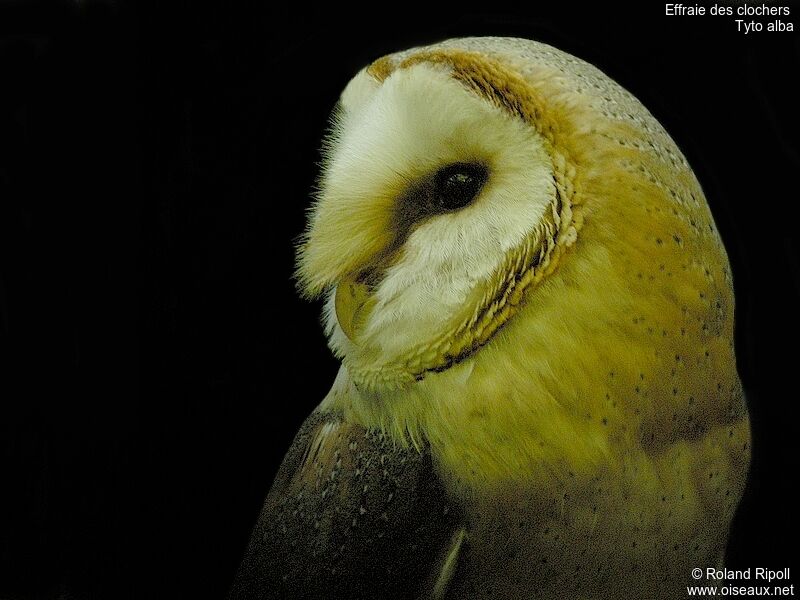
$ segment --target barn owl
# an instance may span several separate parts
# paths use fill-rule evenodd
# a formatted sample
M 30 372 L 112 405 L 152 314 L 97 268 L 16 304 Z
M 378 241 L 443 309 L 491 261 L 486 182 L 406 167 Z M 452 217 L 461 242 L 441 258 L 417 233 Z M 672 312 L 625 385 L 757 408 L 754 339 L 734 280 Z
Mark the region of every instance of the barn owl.
M 749 465 L 749 423 L 733 347 L 734 297 L 726 253 L 700 186 L 684 156 L 656 119 L 632 95 L 591 65 L 545 44 L 510 38 L 453 39 L 380 58 L 355 75 L 341 95 L 326 142 L 318 192 L 298 252 L 298 283 L 304 296 L 324 299 L 323 318 L 330 347 L 342 365 L 329 393 L 301 428 L 273 483 L 233 586 L 231 598 L 644 599 L 684 597 L 693 569 L 720 566 Z

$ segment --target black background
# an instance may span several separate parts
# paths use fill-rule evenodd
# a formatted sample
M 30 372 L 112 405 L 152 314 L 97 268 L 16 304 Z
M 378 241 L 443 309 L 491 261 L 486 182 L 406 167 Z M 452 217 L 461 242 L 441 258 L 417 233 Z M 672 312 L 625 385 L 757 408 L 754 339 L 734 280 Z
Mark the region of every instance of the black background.
M 392 50 L 460 35 L 501 34 L 541 39 L 593 62 L 640 98 L 673 135 L 700 177 L 730 255 L 736 284 L 738 359 L 752 410 L 754 463 L 750 485 L 734 527 L 727 560 L 732 568 L 797 566 L 791 548 L 797 535 L 795 481 L 798 473 L 797 342 L 800 337 L 800 268 L 796 214 L 798 154 L 797 84 L 800 49 L 797 33 L 738 34 L 730 17 L 667 18 L 661 3 L 632 3 L 630 7 L 531 4 L 524 12 L 498 6 L 497 11 L 382 5 L 347 14 L 297 3 L 269 8 L 266 2 L 235 4 L 88 2 L 54 4 L 4 3 L 0 9 L 0 319 L 2 386 L 0 390 L 0 598 L 223 598 L 276 467 L 299 424 L 326 392 L 336 371 L 318 324 L 319 306 L 298 300 L 292 282 L 293 240 L 300 232 L 317 168 L 319 140 L 340 90 L 357 68 Z

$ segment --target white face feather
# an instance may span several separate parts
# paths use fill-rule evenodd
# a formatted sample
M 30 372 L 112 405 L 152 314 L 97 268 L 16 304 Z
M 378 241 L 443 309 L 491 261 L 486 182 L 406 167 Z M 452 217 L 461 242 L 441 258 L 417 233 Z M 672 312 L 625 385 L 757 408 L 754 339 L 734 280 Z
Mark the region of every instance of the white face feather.
M 324 318 L 332 349 L 346 362 L 375 368 L 396 363 L 446 334 L 474 314 L 487 281 L 502 268 L 509 252 L 520 246 L 540 222 L 555 196 L 551 162 L 540 136 L 530 126 L 467 89 L 443 68 L 422 64 L 394 72 L 381 84 L 363 70 L 351 81 L 341 97 L 341 110 L 328 143 L 319 199 L 313 211 L 305 249 L 301 254 L 301 278 L 322 280 L 329 289 Z M 490 174 L 475 201 L 459 210 L 429 216 L 415 223 L 382 276 L 374 294 L 375 304 L 354 343 L 346 337 L 338 323 L 333 303 L 336 283 L 353 274 L 351 257 L 362 249 L 355 244 L 381 236 L 392 237 L 384 230 L 390 217 L 382 219 L 372 216 L 403 210 L 403 192 L 421 180 L 454 163 L 485 163 Z M 329 227 L 326 220 L 336 220 L 336 227 Z

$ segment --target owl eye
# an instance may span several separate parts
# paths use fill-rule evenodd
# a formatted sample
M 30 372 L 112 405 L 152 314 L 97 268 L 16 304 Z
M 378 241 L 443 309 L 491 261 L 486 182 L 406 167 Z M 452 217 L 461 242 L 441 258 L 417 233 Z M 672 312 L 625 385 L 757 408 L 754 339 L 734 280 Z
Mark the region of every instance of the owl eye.
M 443 210 L 455 210 L 470 204 L 478 194 L 488 177 L 488 170 L 484 165 L 468 163 L 456 163 L 440 169 L 436 174 L 434 181 L 434 203 Z

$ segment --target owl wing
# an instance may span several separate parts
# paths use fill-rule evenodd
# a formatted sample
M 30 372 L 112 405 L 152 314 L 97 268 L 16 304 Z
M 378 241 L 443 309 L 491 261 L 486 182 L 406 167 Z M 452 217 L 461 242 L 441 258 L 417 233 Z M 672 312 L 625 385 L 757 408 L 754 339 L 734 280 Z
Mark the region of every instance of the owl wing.
M 230 600 L 316 598 L 353 600 L 442 598 L 455 571 L 465 534 L 458 509 L 451 502 L 433 469 L 429 452 L 400 447 L 381 433 L 346 422 L 336 413 L 315 412 L 304 422 L 284 460 L 264 504 L 230 593 Z

